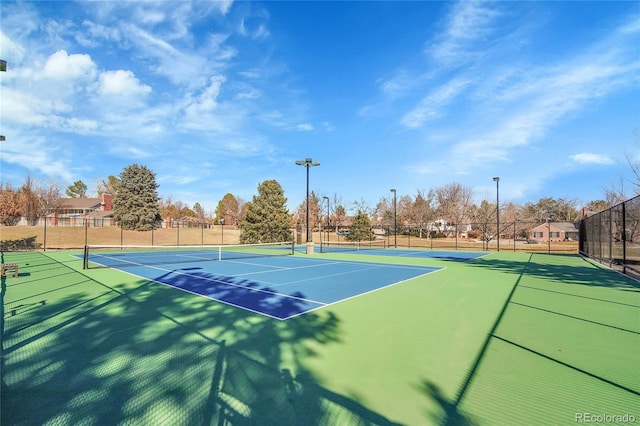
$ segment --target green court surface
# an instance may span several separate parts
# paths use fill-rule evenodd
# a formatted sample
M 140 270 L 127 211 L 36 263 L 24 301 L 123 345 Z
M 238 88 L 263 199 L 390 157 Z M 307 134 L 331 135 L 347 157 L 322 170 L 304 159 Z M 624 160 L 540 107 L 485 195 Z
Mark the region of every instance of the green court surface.
M 314 254 L 324 259 L 351 260 L 440 267 L 444 269 L 283 321 L 270 318 L 111 269 L 82 270 L 82 261 L 65 252 L 2 253 L 2 263 L 19 263 L 20 277 L 2 277 L 2 425 L 84 424 L 249 425 L 514 425 L 579 424 L 581 418 L 640 421 L 640 288 L 638 282 L 576 256 L 496 252 L 471 261 L 350 254 Z

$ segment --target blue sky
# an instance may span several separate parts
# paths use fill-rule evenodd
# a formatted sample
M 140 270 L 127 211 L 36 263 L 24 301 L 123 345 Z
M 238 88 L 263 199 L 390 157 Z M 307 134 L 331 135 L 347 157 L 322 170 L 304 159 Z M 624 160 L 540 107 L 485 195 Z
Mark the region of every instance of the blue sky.
M 27 175 L 42 182 L 56 181 L 63 190 L 77 179 L 85 182 L 93 196 L 97 182 L 135 162 L 156 172 L 160 195 L 213 210 L 226 192 L 250 201 L 261 181 L 275 178 L 283 187 L 292 210 L 305 199 L 305 170 L 294 162 L 310 157 L 322 164 L 311 170 L 311 189 L 323 196 L 338 196 L 345 206 L 360 200 L 372 207 L 394 187 L 400 197 L 455 182 L 472 187 L 476 201 L 495 198 L 494 176 L 500 176 L 500 201 L 535 202 L 544 197 L 575 199 L 581 203 L 604 198 L 604 188 L 621 186 L 631 195 L 633 177 L 626 158 L 640 159 L 640 2 L 294 2 L 82 1 L 1 2 L 0 57 L 8 62 L 8 72 L 0 74 L 1 115 L 0 132 L 7 140 L 0 144 L 2 181 L 19 186 Z

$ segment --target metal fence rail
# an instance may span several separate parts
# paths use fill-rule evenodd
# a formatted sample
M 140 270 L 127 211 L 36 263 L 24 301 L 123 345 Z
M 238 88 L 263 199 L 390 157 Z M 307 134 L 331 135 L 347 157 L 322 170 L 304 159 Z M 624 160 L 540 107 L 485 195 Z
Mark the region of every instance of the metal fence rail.
M 603 211 L 583 219 L 580 224 L 579 253 L 607 265 L 626 274 L 640 278 L 640 196 L 637 196 Z

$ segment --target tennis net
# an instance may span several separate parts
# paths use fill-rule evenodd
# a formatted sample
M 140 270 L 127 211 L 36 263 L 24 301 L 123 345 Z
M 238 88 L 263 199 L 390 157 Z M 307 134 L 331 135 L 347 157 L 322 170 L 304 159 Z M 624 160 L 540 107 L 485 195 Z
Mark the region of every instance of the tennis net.
M 368 250 L 375 249 L 386 249 L 386 240 L 371 240 L 369 241 L 338 242 L 332 241 L 322 241 L 320 251 L 324 253 L 335 252 L 358 251 Z
M 217 261 L 260 257 L 292 255 L 294 251 L 294 242 L 279 242 L 273 243 L 232 245 L 162 246 L 125 245 L 86 245 L 83 254 L 83 269 L 106 267 L 119 267 L 153 265 L 208 261 Z

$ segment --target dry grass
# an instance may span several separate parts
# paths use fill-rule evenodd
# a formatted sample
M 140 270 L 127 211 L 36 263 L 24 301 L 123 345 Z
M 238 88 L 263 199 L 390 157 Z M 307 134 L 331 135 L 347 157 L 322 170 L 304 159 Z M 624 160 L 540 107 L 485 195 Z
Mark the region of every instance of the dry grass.
M 85 244 L 116 245 L 188 245 L 211 244 L 239 244 L 240 230 L 230 228 L 224 228 L 224 237 L 220 226 L 213 229 L 189 228 L 164 228 L 151 231 L 124 231 L 117 227 L 57 227 L 47 226 L 46 230 L 41 226 L 1 226 L 0 231 L 0 238 L 3 248 L 14 249 L 63 249 L 82 248 Z

